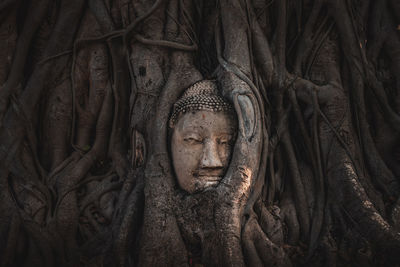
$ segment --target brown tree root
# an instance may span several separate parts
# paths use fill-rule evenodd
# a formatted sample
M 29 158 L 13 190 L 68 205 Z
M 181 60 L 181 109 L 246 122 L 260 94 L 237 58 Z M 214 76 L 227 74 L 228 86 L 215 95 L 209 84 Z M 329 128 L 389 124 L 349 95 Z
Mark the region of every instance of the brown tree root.
M 292 265 L 288 257 L 284 251 L 282 247 L 279 247 L 270 241 L 261 229 L 257 222 L 256 218 L 250 218 L 246 223 L 243 230 L 243 237 L 245 258 L 249 262 L 248 266 L 292 266 Z

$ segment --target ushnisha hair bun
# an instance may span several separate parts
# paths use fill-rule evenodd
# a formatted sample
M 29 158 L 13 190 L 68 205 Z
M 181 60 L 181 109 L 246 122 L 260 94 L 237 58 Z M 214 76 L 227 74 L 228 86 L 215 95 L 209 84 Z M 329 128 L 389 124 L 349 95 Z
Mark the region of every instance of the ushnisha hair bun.
M 180 115 L 188 112 L 195 111 L 199 111 L 203 110 L 216 112 L 221 111 L 233 111 L 232 106 L 219 95 L 217 85 L 215 81 L 209 80 L 202 80 L 197 82 L 188 88 L 186 90 L 182 96 L 174 105 L 172 114 L 170 118 L 169 125 L 172 129 L 173 128 Z

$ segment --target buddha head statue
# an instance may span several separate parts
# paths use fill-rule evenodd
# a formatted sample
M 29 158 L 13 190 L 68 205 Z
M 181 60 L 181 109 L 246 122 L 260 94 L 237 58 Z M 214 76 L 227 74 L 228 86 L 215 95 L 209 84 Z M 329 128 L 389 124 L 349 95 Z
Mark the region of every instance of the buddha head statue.
M 182 96 L 174 105 L 170 119 L 171 137 L 171 147 L 172 161 L 177 180 L 180 188 L 189 193 L 193 193 L 200 192 L 208 188 L 217 186 L 224 176 L 230 160 L 236 135 L 237 122 L 236 121 L 236 115 L 231 105 L 220 96 L 215 82 L 211 80 L 202 80 L 187 88 Z

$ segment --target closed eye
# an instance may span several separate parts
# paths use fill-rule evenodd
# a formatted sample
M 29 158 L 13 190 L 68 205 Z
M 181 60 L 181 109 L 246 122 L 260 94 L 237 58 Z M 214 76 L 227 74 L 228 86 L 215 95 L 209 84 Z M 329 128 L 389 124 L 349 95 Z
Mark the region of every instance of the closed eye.
M 184 137 L 184 141 L 188 143 L 189 144 L 202 144 L 203 142 L 203 140 L 199 138 L 189 137 L 185 138 Z
M 222 137 L 218 139 L 217 140 L 218 144 L 223 145 L 230 145 L 232 140 L 231 136 L 226 136 L 228 137 Z

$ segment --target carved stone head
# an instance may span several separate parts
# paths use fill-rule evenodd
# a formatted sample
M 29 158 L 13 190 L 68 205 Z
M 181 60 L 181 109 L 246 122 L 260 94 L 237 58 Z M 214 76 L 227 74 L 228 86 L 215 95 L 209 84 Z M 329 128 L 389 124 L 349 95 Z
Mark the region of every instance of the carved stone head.
M 170 127 L 172 128 L 171 147 L 172 159 L 173 165 L 179 186 L 188 193 L 194 193 L 202 191 L 207 188 L 217 186 L 223 177 L 229 164 L 233 146 L 235 139 L 237 126 L 235 113 L 232 107 L 219 95 L 215 82 L 208 80 L 203 80 L 195 84 L 188 88 L 180 99 L 175 103 L 172 115 L 170 119 Z

